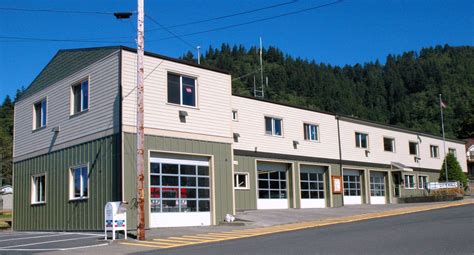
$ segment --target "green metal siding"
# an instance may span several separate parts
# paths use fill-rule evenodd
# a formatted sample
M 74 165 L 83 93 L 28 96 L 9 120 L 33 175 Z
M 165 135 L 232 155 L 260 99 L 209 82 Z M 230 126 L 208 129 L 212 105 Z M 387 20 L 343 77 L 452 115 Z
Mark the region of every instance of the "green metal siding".
M 104 214 L 103 209 L 107 201 L 121 201 L 120 176 L 119 158 L 118 151 L 119 141 L 118 136 L 114 135 L 63 149 L 29 159 L 14 163 L 14 221 L 13 226 L 14 230 L 99 230 L 103 229 Z M 89 199 L 77 201 L 69 201 L 69 167 L 89 163 Z M 46 204 L 36 205 L 31 205 L 31 175 L 46 173 Z
M 235 190 L 235 200 L 236 210 L 249 210 L 256 209 L 257 205 L 256 190 L 257 185 L 256 180 L 256 175 L 255 168 L 256 170 L 255 162 L 255 158 L 251 157 L 234 155 L 234 159 L 239 164 L 234 166 L 234 172 L 245 172 L 249 173 L 249 189 L 245 190 L 239 189 Z
M 216 223 L 222 222 L 226 214 L 232 214 L 233 210 L 232 191 L 233 187 L 232 164 L 232 153 L 231 144 L 230 144 L 165 137 L 145 135 L 145 211 L 149 212 L 149 186 L 148 151 L 153 150 L 160 151 L 173 152 L 177 154 L 182 153 L 214 155 L 214 173 L 215 215 Z M 128 227 L 132 229 L 137 225 L 136 202 L 136 138 L 135 134 L 124 133 L 124 199 L 130 203 L 127 215 Z M 147 215 L 145 225 L 149 227 L 149 218 Z
M 407 172 L 403 173 L 402 177 L 402 179 L 404 175 L 415 175 L 415 189 L 409 189 L 401 188 L 400 191 L 400 197 L 401 197 L 424 196 L 429 194 L 427 190 L 423 189 L 418 189 L 418 177 L 419 175 L 428 176 L 428 182 L 437 182 L 439 177 L 439 173 L 429 172 L 414 171 L 412 172 Z

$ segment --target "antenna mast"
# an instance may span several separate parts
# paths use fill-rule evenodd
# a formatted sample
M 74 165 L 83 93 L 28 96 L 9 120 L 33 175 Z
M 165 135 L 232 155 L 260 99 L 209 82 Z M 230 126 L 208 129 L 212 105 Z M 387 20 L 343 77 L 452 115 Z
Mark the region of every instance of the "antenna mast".
M 262 39 L 260 36 L 260 49 L 259 53 L 260 65 L 260 86 L 258 89 L 256 85 L 255 84 L 255 80 L 254 83 L 254 96 L 258 98 L 264 98 L 264 87 L 263 68 L 263 52 Z

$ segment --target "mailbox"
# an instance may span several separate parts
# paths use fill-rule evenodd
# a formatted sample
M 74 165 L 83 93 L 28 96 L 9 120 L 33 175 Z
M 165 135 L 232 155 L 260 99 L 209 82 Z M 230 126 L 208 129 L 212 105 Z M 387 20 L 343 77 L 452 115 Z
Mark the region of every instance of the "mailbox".
M 127 237 L 126 214 L 126 208 L 124 202 L 108 202 L 105 207 L 105 240 L 107 240 L 107 232 L 112 230 L 112 240 L 115 240 L 116 231 L 124 231 L 125 240 Z

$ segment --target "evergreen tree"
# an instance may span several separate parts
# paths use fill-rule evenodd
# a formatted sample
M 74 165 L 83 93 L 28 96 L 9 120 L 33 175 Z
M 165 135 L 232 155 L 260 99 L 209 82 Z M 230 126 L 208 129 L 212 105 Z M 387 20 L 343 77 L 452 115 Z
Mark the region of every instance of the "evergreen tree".
M 446 174 L 445 165 L 447 161 L 448 181 L 459 181 L 465 189 L 466 187 L 467 189 L 467 184 L 468 180 L 465 174 L 463 173 L 459 163 L 456 158 L 452 153 L 448 153 L 445 158 L 443 162 L 442 169 L 441 167 L 440 172 L 439 181 L 446 181 Z

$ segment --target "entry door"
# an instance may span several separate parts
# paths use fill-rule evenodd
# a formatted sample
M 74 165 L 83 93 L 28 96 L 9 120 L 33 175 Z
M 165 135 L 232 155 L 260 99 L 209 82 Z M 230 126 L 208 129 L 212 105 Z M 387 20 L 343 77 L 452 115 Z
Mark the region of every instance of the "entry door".
M 263 166 L 258 168 L 258 192 L 257 209 L 287 209 L 288 207 L 287 177 L 286 164 L 266 164 Z
M 392 176 L 393 181 L 394 193 L 395 197 L 400 197 L 400 174 L 398 173 L 393 173 Z
M 324 178 L 325 168 L 320 166 L 301 166 L 300 173 L 301 202 L 301 208 L 322 208 L 326 207 L 325 192 L 325 183 Z
M 371 204 L 386 204 L 385 189 L 385 174 L 382 172 L 372 172 L 371 170 L 370 175 L 370 189 L 371 195 L 370 200 Z
M 161 227 L 194 226 L 207 225 L 211 225 L 210 202 L 210 186 L 209 163 L 208 159 L 196 160 L 189 160 L 165 158 L 150 158 L 150 228 Z
M 343 178 L 344 182 L 344 204 L 346 205 L 357 204 L 362 204 L 361 185 L 361 171 L 357 170 L 346 170 L 346 168 L 343 172 L 344 174 Z

